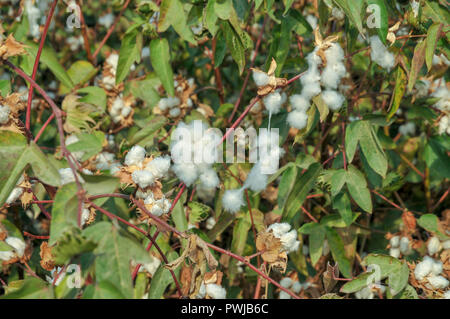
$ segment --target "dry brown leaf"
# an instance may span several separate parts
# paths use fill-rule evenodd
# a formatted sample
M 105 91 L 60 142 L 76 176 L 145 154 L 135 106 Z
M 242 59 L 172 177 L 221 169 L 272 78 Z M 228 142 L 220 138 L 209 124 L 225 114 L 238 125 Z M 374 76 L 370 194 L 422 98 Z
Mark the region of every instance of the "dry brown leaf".
M 13 56 L 21 55 L 26 53 L 25 48 L 25 46 L 21 43 L 15 40 L 15 39 L 11 33 L 4 42 L 0 43 L 0 58 L 5 60 Z
M 402 215 L 402 219 L 408 233 L 412 233 L 415 232 L 416 228 L 416 220 L 413 214 L 409 211 L 405 210 L 403 214 Z
M 48 242 L 43 241 L 40 247 L 40 255 L 41 259 L 40 263 L 42 267 L 46 270 L 50 271 L 55 267 L 55 263 L 54 258 L 52 254 L 52 247 L 48 247 Z

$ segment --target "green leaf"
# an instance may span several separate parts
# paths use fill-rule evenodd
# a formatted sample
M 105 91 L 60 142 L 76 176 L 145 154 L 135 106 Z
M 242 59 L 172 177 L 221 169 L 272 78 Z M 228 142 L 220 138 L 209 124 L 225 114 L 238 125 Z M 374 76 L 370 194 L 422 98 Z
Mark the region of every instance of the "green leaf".
M 354 121 L 349 124 L 346 129 L 345 136 L 345 149 L 347 156 L 348 163 L 352 163 L 358 145 L 359 137 L 359 128 L 361 125 L 361 121 Z
M 111 282 L 126 298 L 133 298 L 133 293 L 130 269 L 130 263 L 132 259 L 137 263 L 147 263 L 152 261 L 147 251 L 139 244 L 127 236 L 122 235 L 120 229 L 108 222 L 99 222 L 83 230 L 84 237 L 92 241 L 97 242 L 98 246 L 94 251 L 97 255 L 95 262 L 95 269 L 96 279 L 99 283 L 104 280 Z
M 71 80 L 74 85 L 81 85 L 85 83 L 91 79 L 97 72 L 97 70 L 89 61 L 79 60 L 71 65 L 67 72 Z M 72 88 L 67 87 L 62 83 L 59 88 L 58 94 L 63 95 L 68 94 Z
M 368 189 L 366 180 L 363 174 L 353 165 L 349 165 L 347 173 L 347 179 L 346 177 L 347 185 L 350 194 L 357 204 L 364 210 L 369 213 L 372 213 L 372 203 L 369 189 Z
M 433 214 L 423 214 L 417 221 L 418 225 L 430 232 L 437 235 L 442 238 L 445 239 L 450 238 L 447 236 L 439 230 L 439 220 L 437 216 Z
M 386 41 L 388 32 L 388 12 L 386 6 L 385 0 L 367 0 L 368 8 L 376 8 L 375 11 L 371 11 L 371 13 L 375 15 L 378 20 L 379 17 L 379 19 L 380 26 L 375 28 L 378 34 L 381 41 L 386 45 Z
M 92 133 L 81 133 L 76 135 L 79 141 L 69 145 L 67 145 L 67 149 L 71 152 L 84 152 L 83 156 L 81 157 L 81 161 L 85 161 L 97 154 L 101 152 L 103 148 L 103 144 L 105 140 L 105 134 L 100 131 L 95 131 Z
M 163 267 L 159 267 L 152 278 L 148 295 L 148 299 L 161 299 L 166 289 L 173 281 L 172 275 L 169 270 Z M 170 252 L 167 257 L 169 262 L 174 260 L 180 256 L 175 252 Z M 179 273 L 180 269 L 179 267 L 174 271 L 176 275 Z
M 344 185 L 345 185 L 347 177 L 347 173 L 345 169 L 340 169 L 332 173 L 331 182 L 331 192 L 332 196 L 334 196 L 338 194 L 341 190 Z
M 310 235 L 309 240 L 309 251 L 312 265 L 315 266 L 318 261 L 322 255 L 324 241 L 326 232 L 325 227 L 315 222 L 304 224 L 298 231 L 298 232 L 302 234 L 306 234 Z
M 86 289 L 92 289 L 91 295 L 88 298 L 87 294 L 87 290 L 83 296 L 83 299 L 124 299 L 126 298 L 116 286 L 110 282 L 106 280 L 103 280 L 93 285 L 89 285 Z
M 377 173 L 383 177 L 385 177 L 387 170 L 387 161 L 386 156 L 381 146 L 370 122 L 366 121 L 361 121 L 361 125 L 358 125 L 359 131 L 359 140 L 362 152 L 366 158 L 368 163 L 373 170 Z
M 330 228 L 326 226 L 326 235 L 329 246 L 334 260 L 338 263 L 340 272 L 347 278 L 352 278 L 352 266 L 350 260 L 346 257 L 345 252 L 344 242 L 335 229 Z
M 49 245 L 54 245 L 62 235 L 66 232 L 71 230 L 71 228 L 76 228 L 78 224 L 77 225 L 78 211 L 78 206 L 77 189 L 75 183 L 71 183 L 63 186 L 58 190 L 54 199 L 52 210 L 52 221 L 50 229 L 50 234 Z
M 58 240 L 58 244 L 52 249 L 52 255 L 55 256 L 55 263 L 59 265 L 65 264 L 71 260 L 74 257 L 83 253 L 90 252 L 94 250 L 97 245 L 95 242 L 88 240 L 81 235 L 79 229 L 73 228 L 72 230 L 66 233 Z
M 193 44 L 196 44 L 193 33 L 189 27 L 187 27 L 187 21 L 186 14 L 184 10 L 183 5 L 179 0 L 163 0 L 160 6 L 160 15 L 158 23 L 158 32 L 165 32 L 171 25 L 175 30 L 179 34 L 181 38 Z
M 298 173 L 298 168 L 295 166 L 289 166 L 284 172 L 281 178 L 279 185 L 278 192 L 278 196 L 277 200 L 279 208 L 283 209 L 287 201 L 288 197 L 291 192 L 293 187 L 294 187 L 295 183 Z
M 91 104 L 99 107 L 103 113 L 106 109 L 107 97 L 105 92 L 103 88 L 92 86 L 87 86 L 89 87 L 82 88 L 77 90 L 77 93 L 86 94 L 86 95 L 80 98 L 79 101 L 82 102 Z
M 315 163 L 310 165 L 310 166 L 304 174 L 300 176 L 301 172 L 297 173 L 297 181 L 288 197 L 286 204 L 283 211 L 283 221 L 291 221 L 300 209 L 307 196 L 309 192 L 313 187 L 322 170 L 322 166 L 318 163 Z
M 333 0 L 345 13 L 351 22 L 355 25 L 362 36 L 365 37 L 365 33 L 363 29 L 362 20 L 362 19 L 364 0 Z
M 138 131 L 130 137 L 129 142 L 132 145 L 140 143 L 145 139 L 153 138 L 157 137 L 156 132 L 164 126 L 167 122 L 167 118 L 163 116 L 156 116 L 149 121 L 145 127 Z
M 374 283 L 370 279 L 373 275 L 375 271 L 371 271 L 373 272 L 365 272 L 359 275 L 354 279 L 353 280 L 348 282 L 341 287 L 340 292 L 345 293 L 353 293 L 358 291 L 368 286 L 368 283 Z
M 225 37 L 226 44 L 231 53 L 233 59 L 238 66 L 239 70 L 239 74 L 242 74 L 245 64 L 245 50 L 240 38 L 231 25 L 228 21 L 224 21 L 220 24 Z
M 417 79 L 419 73 L 425 61 L 425 59 L 426 41 L 422 40 L 416 46 L 414 50 L 414 53 L 411 64 L 411 68 L 408 81 L 408 92 L 412 92 L 413 89 Z
M 12 291 L 0 297 L 0 299 L 53 299 L 53 295 L 52 286 L 46 282 L 40 279 L 32 277 L 29 277 L 24 280 L 20 281 L 20 288 L 16 288 Z
M 168 43 L 166 39 L 153 39 L 150 44 L 150 59 L 153 67 L 156 73 L 160 79 L 165 89 L 170 96 L 174 96 L 174 87 L 173 74 L 172 69 L 170 63 L 170 56 L 169 47 Z
M 11 91 L 11 84 L 10 80 L 0 80 L 0 95 L 4 97 L 6 97 Z
M 440 35 L 441 31 L 444 25 L 440 23 L 436 23 L 429 27 L 427 34 L 426 41 L 426 64 L 428 68 L 430 71 L 433 65 L 432 61 L 434 54 Z
M 193 225 L 204 220 L 208 217 L 210 210 L 211 210 L 209 206 L 203 204 L 195 201 L 191 201 L 187 204 L 191 210 L 189 214 L 189 223 Z
M 119 56 L 116 74 L 116 84 L 120 83 L 125 79 L 128 74 L 133 63 L 140 61 L 140 56 L 142 44 L 142 37 L 137 29 L 134 29 L 126 34 L 122 40 L 121 47 L 119 52 Z
M 44 46 L 41 54 L 40 61 L 47 66 L 61 83 L 68 88 L 72 89 L 74 86 L 67 72 L 59 62 L 56 54 L 53 48 L 49 46 Z M 38 49 L 38 45 L 30 40 L 25 42 L 26 45 L 25 50 L 32 55 L 34 60 L 37 54 Z
M 399 108 L 404 95 L 406 91 L 406 74 L 401 66 L 397 66 L 396 75 L 396 80 L 393 97 L 392 98 L 391 103 L 387 117 L 388 122 L 391 118 L 392 118 Z
M 218 17 L 215 11 L 215 0 L 211 0 L 209 1 L 208 1 L 204 10 L 204 17 L 205 25 L 208 30 L 211 34 L 214 37 L 219 29 L 219 27 L 217 23 L 218 19 Z
M 347 226 L 351 225 L 351 224 L 353 220 L 353 216 L 351 208 L 351 204 L 350 199 L 347 193 L 347 192 L 344 191 L 333 197 L 332 201 L 333 205 L 333 209 L 337 209 L 340 214 L 343 220 Z
M 448 149 L 448 145 L 445 143 L 445 139 L 441 136 L 436 136 L 430 138 L 425 146 L 423 154 L 424 159 L 432 174 L 440 177 L 441 178 L 450 178 L 450 162 L 449 157 L 447 154 Z

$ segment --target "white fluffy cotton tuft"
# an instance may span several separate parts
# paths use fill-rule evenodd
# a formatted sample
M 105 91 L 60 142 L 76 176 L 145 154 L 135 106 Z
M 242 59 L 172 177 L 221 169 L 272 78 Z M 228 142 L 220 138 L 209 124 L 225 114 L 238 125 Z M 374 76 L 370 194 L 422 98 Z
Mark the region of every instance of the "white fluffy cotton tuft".
M 253 70 L 252 74 L 254 82 L 258 87 L 267 85 L 269 82 L 269 77 L 266 73 L 259 71 Z
M 437 237 L 433 237 L 431 238 L 430 238 L 427 244 L 428 253 L 431 255 L 433 255 L 440 251 L 441 247 L 441 244 L 438 238 Z
M 340 109 L 343 104 L 345 99 L 343 95 L 336 91 L 330 90 L 325 90 L 322 94 L 322 98 L 325 103 L 331 110 L 335 111 L 339 109 Z
M 263 101 L 266 108 L 271 114 L 276 114 L 280 111 L 283 100 L 282 95 L 278 92 L 274 92 L 264 97 Z
M 383 68 L 388 70 L 388 71 L 394 66 L 395 62 L 395 58 L 394 54 L 388 51 L 377 35 L 375 35 L 369 38 L 371 49 L 371 59 Z
M 135 170 L 132 174 L 132 179 L 139 187 L 144 188 L 145 188 L 154 184 L 155 180 L 155 176 L 149 171 L 145 170 Z
M 308 116 L 305 112 L 295 110 L 295 111 L 290 112 L 288 115 L 287 120 L 290 126 L 299 129 L 301 129 L 305 128 L 307 124 Z
M 134 145 L 127 154 L 125 158 L 125 164 L 128 166 L 137 165 L 135 166 L 140 166 L 145 157 L 146 153 L 145 149 L 138 145 Z
M 226 291 L 222 286 L 215 284 L 207 284 L 206 287 L 206 294 L 213 299 L 225 299 L 226 297 Z
M 5 239 L 5 243 L 12 247 L 18 257 L 22 257 L 24 254 L 26 246 L 25 242 L 21 239 L 17 237 L 10 236 Z
M 10 113 L 10 109 L 9 106 L 0 104 L 0 124 L 4 124 L 8 122 Z
M 290 102 L 292 106 L 295 110 L 305 112 L 309 109 L 311 104 L 310 101 L 311 100 L 306 99 L 303 95 L 297 94 L 293 94 L 295 95 L 290 96 Z
M 283 248 L 287 253 L 293 252 L 298 250 L 300 242 L 297 238 L 297 232 L 295 229 L 291 230 L 291 225 L 287 223 L 274 223 L 268 227 L 267 231 L 272 231 L 273 235 L 281 240 Z
M 224 210 L 225 210 L 233 214 L 237 213 L 244 204 L 243 193 L 243 188 L 238 188 L 240 189 L 226 190 L 222 199 L 222 203 Z

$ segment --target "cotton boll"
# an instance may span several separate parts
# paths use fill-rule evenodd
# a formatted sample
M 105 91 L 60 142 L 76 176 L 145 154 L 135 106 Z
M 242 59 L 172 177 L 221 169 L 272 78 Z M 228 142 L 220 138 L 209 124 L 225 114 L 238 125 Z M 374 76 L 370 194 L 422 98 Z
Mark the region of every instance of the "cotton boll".
M 398 236 L 394 236 L 390 239 L 390 243 L 391 247 L 398 247 L 400 244 L 400 237 Z
M 439 240 L 437 237 L 433 237 L 431 238 L 430 238 L 427 245 L 428 253 L 431 255 L 433 255 L 439 252 L 441 248 L 441 245 Z
M 10 109 L 9 106 L 5 105 L 0 105 L 0 124 L 4 124 L 8 122 L 9 120 Z
M 16 237 L 10 236 L 4 240 L 6 244 L 7 244 L 13 248 L 15 252 L 18 257 L 22 257 L 24 254 L 26 246 L 25 242 L 21 239 Z
M 254 70 L 253 70 L 252 74 L 254 82 L 258 87 L 267 85 L 269 82 L 269 77 L 266 73 Z
M 310 101 L 311 100 L 306 99 L 303 95 L 297 94 L 293 94 L 295 95 L 290 96 L 290 102 L 292 106 L 295 110 L 305 112 L 309 109 L 311 104 Z
M 175 108 L 170 109 L 169 114 L 172 117 L 178 117 L 181 113 L 181 112 L 180 108 L 177 107 Z
M 162 111 L 164 112 L 168 107 L 167 98 L 161 98 L 158 103 L 158 108 Z
M 405 124 L 399 126 L 399 133 L 406 136 L 408 135 L 413 136 L 415 133 L 416 127 L 414 123 L 413 122 L 409 122 Z
M 155 176 L 150 172 L 146 170 L 135 170 L 132 174 L 132 179 L 139 187 L 144 188 L 145 188 L 154 184 L 155 180 Z
M 290 232 L 286 233 L 280 237 L 283 247 L 288 253 L 293 252 L 298 250 L 300 243 L 297 239 L 297 231 L 295 230 L 291 230 Z
M 244 204 L 243 194 L 243 190 L 244 189 L 240 188 L 239 189 L 227 190 L 225 192 L 222 199 L 222 203 L 224 210 L 225 210 L 233 214 L 237 213 Z
M 321 93 L 322 90 L 321 89 L 319 82 L 312 82 L 307 84 L 303 87 L 302 94 L 303 96 L 308 99 L 311 99 Z
M 343 11 L 336 7 L 333 7 L 332 10 L 332 16 L 338 20 L 342 20 L 345 19 L 345 13 Z
M 415 268 L 414 274 L 415 274 L 416 279 L 420 281 L 424 279 L 432 270 L 433 264 L 433 259 L 425 257 L 423 261 L 418 263 Z
M 344 60 L 345 56 L 345 54 L 343 50 L 339 44 L 334 43 L 324 52 L 327 63 L 327 65 L 332 65 L 340 63 Z
M 447 240 L 442 243 L 442 248 L 446 250 L 449 249 L 450 249 L 450 240 Z
M 292 299 L 292 298 L 288 293 L 284 291 L 280 291 L 279 295 L 279 299 Z
M 303 286 L 299 281 L 295 281 L 292 285 L 292 291 L 297 294 L 302 290 Z
M 81 225 L 84 226 L 89 219 L 90 215 L 90 213 L 89 209 L 85 208 L 82 209 L 81 221 Z
M 449 284 L 449 282 L 445 277 L 441 276 L 432 276 L 428 277 L 428 279 L 429 284 L 435 289 L 445 289 Z
M 400 241 L 400 250 L 403 255 L 407 255 L 409 253 L 410 249 L 410 243 L 409 238 L 406 237 L 402 237 Z
M 212 169 L 208 169 L 201 173 L 199 177 L 200 182 L 206 187 L 209 188 L 216 188 L 219 186 L 220 182 L 216 172 L 211 168 Z
M 318 66 L 322 65 L 323 62 L 321 57 L 318 54 L 317 56 L 317 51 L 320 49 L 317 47 L 305 57 L 309 67 L 313 69 L 317 69 Z
M 128 117 L 130 114 L 132 110 L 132 108 L 128 106 L 124 106 L 122 110 L 121 111 L 121 116 L 124 118 Z
M 271 114 L 277 114 L 280 110 L 282 102 L 282 98 L 279 92 L 274 92 L 264 97 L 263 101 L 266 108 Z
M 111 53 L 107 59 L 106 58 L 106 63 L 112 67 L 115 71 L 117 68 L 119 58 L 118 54 L 114 53 Z
M 267 229 L 267 231 L 272 231 L 275 237 L 280 238 L 283 234 L 287 232 L 291 229 L 291 225 L 288 223 L 272 223 Z
M 450 299 L 450 290 L 448 290 L 444 293 L 443 298 L 446 299 Z
M 176 164 L 172 166 L 172 169 L 179 179 L 188 186 L 192 185 L 197 179 L 198 177 L 198 171 L 196 165 L 195 165 L 191 163 L 184 163 L 182 164 Z
M 70 183 L 75 182 L 75 177 L 71 168 L 62 168 L 57 171 L 59 172 L 61 179 L 61 185 L 65 185 Z
M 431 274 L 432 273 L 434 275 L 440 275 L 443 270 L 443 265 L 442 261 L 438 260 L 435 260 L 432 266 Z
M 17 200 L 23 194 L 24 190 L 23 188 L 19 187 L 15 187 L 12 191 L 8 197 L 6 201 L 7 204 L 11 204 Z
M 100 25 L 104 26 L 107 29 L 111 26 L 114 21 L 114 15 L 112 13 L 108 13 L 108 14 L 101 16 L 98 21 Z
M 213 299 L 225 299 L 226 297 L 226 291 L 222 286 L 215 284 L 207 284 L 206 287 L 206 294 Z
M 111 76 L 108 75 L 108 76 L 103 77 L 101 81 L 104 87 L 108 90 L 110 90 L 114 88 L 115 84 L 115 77 Z
M 371 49 L 371 59 L 379 65 L 384 68 L 388 70 L 389 70 L 394 66 L 395 62 L 395 57 L 392 53 L 388 51 L 377 35 L 375 35 L 369 38 Z
M 146 152 L 144 148 L 138 145 L 134 145 L 127 154 L 125 158 L 125 164 L 128 166 L 134 165 L 139 166 L 145 158 Z
M 400 253 L 401 253 L 399 248 L 393 247 L 391 249 L 390 247 L 389 254 L 390 256 L 395 258 L 399 258 L 400 257 Z
M 7 261 L 8 261 L 13 258 L 14 258 L 15 254 L 13 251 L 0 251 L 0 260 Z
M 153 276 L 154 275 L 156 271 L 159 267 L 161 263 L 161 262 L 158 258 L 151 256 L 152 261 L 148 263 L 142 265 L 142 266 L 149 274 Z
M 280 285 L 285 288 L 288 289 L 292 286 L 293 282 L 293 280 L 289 277 L 285 277 L 280 280 Z
M 298 129 L 302 129 L 306 127 L 308 118 L 308 116 L 305 112 L 299 111 L 294 111 L 290 112 L 287 118 L 287 120 L 290 126 Z
M 305 73 L 300 79 L 300 83 L 301 82 L 303 86 L 305 86 L 312 83 L 319 83 L 321 76 L 318 67 L 314 65 L 315 66 L 310 66 L 309 68 Z
M 267 187 L 268 180 L 268 176 L 266 174 L 262 174 L 261 169 L 261 165 L 262 164 L 258 163 L 253 166 L 253 167 L 248 175 L 244 185 L 245 188 L 249 188 L 253 191 L 255 192 L 259 192 L 263 190 Z
M 167 175 L 170 168 L 171 160 L 169 156 L 160 156 L 162 157 L 157 157 L 147 164 L 146 169 L 150 170 L 154 175 L 157 178 L 161 178 Z
M 209 230 L 213 229 L 216 224 L 216 221 L 214 217 L 210 217 L 206 220 L 206 224 L 205 226 L 207 230 Z
M 309 23 L 313 30 L 317 28 L 318 23 L 318 19 L 313 15 L 310 14 L 306 16 L 306 19 L 308 23 Z
M 337 91 L 329 90 L 325 90 L 322 94 L 322 98 L 325 103 L 331 110 L 335 111 L 339 109 L 343 104 L 345 99 L 342 94 L 338 93 Z

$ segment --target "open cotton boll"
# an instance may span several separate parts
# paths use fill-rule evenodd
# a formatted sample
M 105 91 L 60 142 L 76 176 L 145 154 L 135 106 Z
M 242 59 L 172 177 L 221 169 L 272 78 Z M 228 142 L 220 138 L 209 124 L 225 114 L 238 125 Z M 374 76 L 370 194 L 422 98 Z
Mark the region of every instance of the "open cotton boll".
M 431 238 L 430 238 L 427 245 L 428 253 L 431 255 L 433 255 L 440 251 L 441 247 L 441 245 L 439 240 L 437 237 L 433 237 Z
M 292 106 L 295 110 L 305 112 L 309 109 L 311 104 L 310 101 L 311 100 L 306 99 L 303 95 L 299 94 L 295 94 L 289 97 Z
M 450 290 L 448 290 L 444 293 L 443 298 L 446 299 L 450 299 Z
M 442 248 L 445 249 L 450 249 L 450 240 L 447 240 L 442 243 Z
M 206 294 L 213 299 L 225 299 L 226 297 L 226 291 L 222 286 L 215 284 L 207 284 L 206 287 Z
M 383 68 L 389 70 L 394 66 L 395 62 L 395 55 L 390 52 L 387 49 L 381 41 L 378 36 L 379 35 L 375 35 L 369 38 L 371 49 L 371 59 Z
M 240 188 L 238 189 L 226 190 L 224 194 L 222 200 L 223 209 L 233 214 L 237 213 L 244 204 L 243 194 L 243 190 L 244 189 Z
M 307 22 L 308 22 L 313 30 L 316 29 L 317 25 L 318 25 L 318 21 L 317 17 L 313 16 L 315 15 L 308 14 L 306 17 Z
M 279 295 L 279 299 L 292 299 L 292 298 L 288 293 L 284 291 L 280 291 Z
M 0 251 L 0 260 L 7 261 L 8 261 L 14 257 L 15 255 L 16 254 L 12 251 Z
M 370 288 L 366 287 L 359 291 L 355 292 L 355 297 L 358 299 L 373 299 L 374 297 L 374 293 Z
M 209 230 L 213 229 L 216 224 L 216 221 L 214 217 L 210 217 L 206 220 L 206 224 L 205 226 L 207 230 Z
M 321 93 L 322 89 L 321 91 L 320 83 L 318 82 L 312 82 L 305 85 L 302 90 L 302 94 L 305 98 L 310 99 L 311 99 Z
M 422 280 L 432 271 L 434 261 L 433 260 L 433 259 L 426 256 L 423 261 L 418 263 L 415 268 L 414 273 L 415 276 L 417 280 L 421 281 Z
M 264 97 L 263 101 L 266 108 L 271 114 L 277 114 L 280 110 L 282 103 L 282 97 L 279 92 L 274 92 Z
M 0 124 L 4 124 L 8 122 L 9 118 L 10 110 L 9 106 L 5 105 L 0 105 Z
M 144 148 L 138 145 L 134 145 L 127 154 L 125 158 L 125 164 L 128 166 L 134 165 L 139 166 L 145 158 L 146 152 Z
M 298 129 L 302 129 L 306 127 L 308 119 L 308 115 L 305 112 L 301 111 L 294 110 L 288 114 L 287 120 L 290 126 Z
M 299 281 L 295 281 L 292 285 L 292 288 L 291 288 L 294 293 L 298 294 L 302 290 L 303 286 Z
M 289 277 L 285 277 L 280 280 L 280 285 L 285 288 L 289 289 L 292 285 L 293 284 L 293 280 Z
M 429 284 L 435 289 L 445 289 L 449 284 L 449 282 L 445 277 L 441 276 L 432 276 L 428 277 L 428 279 Z
M 216 188 L 219 186 L 220 182 L 220 181 L 216 172 L 212 169 L 212 168 L 204 170 L 200 175 L 199 178 L 201 184 L 208 188 Z
M 288 253 L 293 252 L 298 250 L 300 243 L 301 242 L 297 240 L 297 232 L 296 230 L 292 230 L 280 237 L 283 247 Z
M 268 227 L 267 231 L 272 231 L 275 237 L 279 238 L 286 233 L 291 229 L 291 225 L 288 223 L 273 223 Z
M 181 112 L 180 108 L 177 107 L 175 108 L 170 109 L 169 114 L 172 117 L 178 117 L 181 113 Z
M 305 73 L 300 79 L 300 83 L 301 82 L 303 86 L 305 86 L 311 83 L 319 83 L 321 76 L 318 68 L 315 64 L 314 66 L 310 66 L 309 68 Z
M 395 247 L 391 247 L 393 248 L 390 248 L 389 253 L 390 256 L 395 258 L 399 258 L 401 253 L 399 248 Z
M 131 174 L 132 179 L 139 187 L 144 188 L 145 188 L 154 184 L 155 180 L 155 176 L 150 172 L 146 170 L 136 170 Z
M 179 179 L 188 186 L 192 185 L 197 179 L 198 177 L 198 171 L 197 166 L 191 163 L 183 163 L 181 164 L 176 164 L 172 166 L 172 169 Z
M 269 82 L 269 76 L 264 72 L 253 70 L 252 74 L 254 82 L 258 87 L 267 85 Z
M 399 130 L 398 130 L 400 134 L 405 135 L 414 135 L 415 133 L 416 127 L 414 123 L 413 122 L 409 122 L 405 124 L 399 126 Z
M 400 241 L 400 247 L 399 245 L 400 250 L 403 255 L 407 255 L 410 251 L 410 242 L 409 238 L 405 237 L 402 237 Z
M 328 65 L 323 71 L 321 77 L 321 82 L 324 87 L 332 89 L 337 89 L 340 83 L 342 78 L 346 75 L 346 71 L 345 66 L 343 63 L 336 63 L 338 64 Z
M 62 168 L 58 170 L 61 180 L 61 185 L 65 185 L 69 183 L 75 182 L 75 177 L 71 168 L 70 167 L 68 168 Z M 84 180 L 78 174 L 78 178 L 81 183 L 84 183 Z
M 161 156 L 155 158 L 150 162 L 146 165 L 146 169 L 152 172 L 153 174 L 156 178 L 161 178 L 167 175 L 170 168 L 171 162 L 171 160 L 169 156 Z
M 115 53 L 111 53 L 107 59 L 106 58 L 106 63 L 111 66 L 115 71 L 117 68 L 119 57 L 119 55 Z
M 7 244 L 13 248 L 15 252 L 18 257 L 22 257 L 24 254 L 26 246 L 25 242 L 21 239 L 17 237 L 9 236 L 4 240 L 6 244 Z
M 267 187 L 268 179 L 268 175 L 262 173 L 261 170 L 261 165 L 260 163 L 256 163 L 253 167 L 248 175 L 244 185 L 245 188 L 249 188 L 253 191 L 255 192 L 259 192 L 263 190 Z
M 390 239 L 390 243 L 391 247 L 398 247 L 400 244 L 400 237 L 398 236 L 394 236 Z
M 431 274 L 432 273 L 434 275 L 440 275 L 443 270 L 443 265 L 442 261 L 438 260 L 435 260 L 432 266 Z
M 345 100 L 344 96 L 338 92 L 337 91 L 329 90 L 325 90 L 322 94 L 322 98 L 325 103 L 331 110 L 335 111 L 341 108 Z
M 111 26 L 114 21 L 115 18 L 113 14 L 112 13 L 108 13 L 108 14 L 102 16 L 98 18 L 98 23 L 103 26 L 107 29 Z
M 344 60 L 345 56 L 345 55 L 344 51 L 340 45 L 336 43 L 332 43 L 330 47 L 324 52 L 327 63 L 327 65 L 331 65 L 340 63 Z
M 12 191 L 8 197 L 6 201 L 7 204 L 10 204 L 14 202 L 23 194 L 24 190 L 22 187 L 15 187 Z

